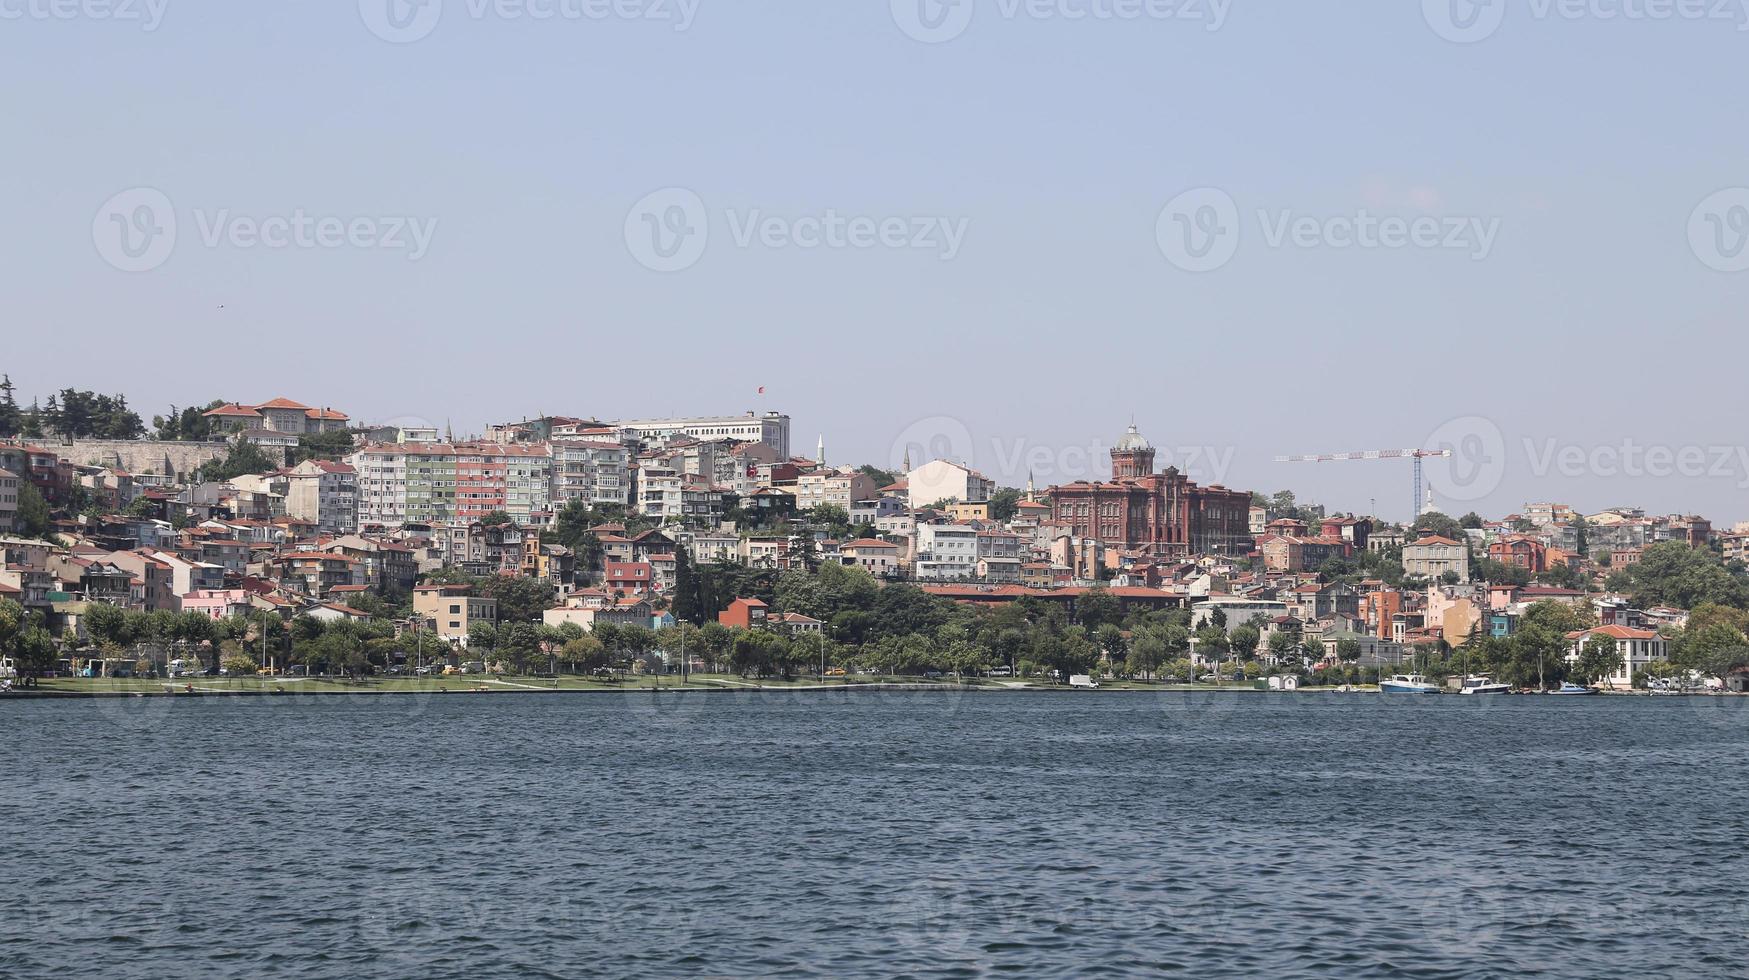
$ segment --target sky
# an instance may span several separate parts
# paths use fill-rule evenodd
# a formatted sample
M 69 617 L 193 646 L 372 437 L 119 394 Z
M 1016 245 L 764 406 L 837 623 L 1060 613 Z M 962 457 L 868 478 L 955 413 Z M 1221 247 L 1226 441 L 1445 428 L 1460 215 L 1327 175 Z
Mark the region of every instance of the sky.
M 905 452 L 959 457 L 1007 484 L 1105 476 L 1109 447 L 1131 423 L 1192 477 L 1404 520 L 1413 501 L 1408 462 L 1275 463 L 1277 455 L 1449 447 L 1427 470 L 1440 509 L 1502 516 L 1535 499 L 1749 520 L 1749 441 L 1743 434 L 1749 293 L 1749 1 L 1633 0 L 1359 0 L 1341 5 L 1259 0 L 736 0 L 335 0 L 314 4 L 207 0 L 0 0 L 0 221 L 5 307 L 0 362 L 26 400 L 67 386 L 124 393 L 146 417 L 171 405 L 286 396 L 372 422 L 423 420 L 464 431 L 542 413 L 611 418 L 778 410 L 792 416 L 797 452 L 824 436 L 830 462 L 896 464 Z

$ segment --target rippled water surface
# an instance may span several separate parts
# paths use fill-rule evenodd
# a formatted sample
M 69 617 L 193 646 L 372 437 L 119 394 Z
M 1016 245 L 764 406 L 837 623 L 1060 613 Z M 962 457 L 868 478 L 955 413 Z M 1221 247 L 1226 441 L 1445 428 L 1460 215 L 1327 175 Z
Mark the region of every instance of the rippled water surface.
M 1128 975 L 1176 972 L 1188 977 L 1749 976 L 1749 795 L 1744 782 L 1749 699 L 1067 694 L 746 694 L 727 695 L 455 695 L 428 697 L 0 702 L 10 762 L 0 773 L 0 977 L 551 977 L 649 975 L 822 976 Z

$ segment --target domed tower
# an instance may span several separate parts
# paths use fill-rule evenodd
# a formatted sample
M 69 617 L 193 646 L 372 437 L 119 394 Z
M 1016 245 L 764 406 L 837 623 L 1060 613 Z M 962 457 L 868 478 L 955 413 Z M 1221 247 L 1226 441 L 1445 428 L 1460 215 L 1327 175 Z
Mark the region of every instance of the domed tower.
M 1138 479 L 1154 473 L 1155 451 L 1147 439 L 1140 435 L 1136 426 L 1132 424 L 1111 451 L 1113 480 Z

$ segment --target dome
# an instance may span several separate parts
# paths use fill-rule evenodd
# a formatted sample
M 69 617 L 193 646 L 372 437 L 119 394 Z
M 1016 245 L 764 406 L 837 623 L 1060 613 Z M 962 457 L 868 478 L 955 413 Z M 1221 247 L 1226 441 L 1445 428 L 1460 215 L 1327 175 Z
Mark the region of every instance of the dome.
M 1136 426 L 1132 424 L 1128 428 L 1127 432 L 1116 443 L 1115 450 L 1122 452 L 1131 452 L 1152 449 L 1151 445 L 1146 438 L 1140 435 Z

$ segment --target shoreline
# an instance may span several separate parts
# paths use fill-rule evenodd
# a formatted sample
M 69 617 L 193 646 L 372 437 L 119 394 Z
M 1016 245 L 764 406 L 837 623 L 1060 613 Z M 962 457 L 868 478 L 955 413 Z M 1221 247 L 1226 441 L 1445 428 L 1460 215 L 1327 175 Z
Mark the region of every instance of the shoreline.
M 995 694 L 1118 695 L 1183 694 L 1308 695 L 1381 695 L 1377 687 L 1303 687 L 1293 692 L 1238 685 L 1217 686 L 1207 685 L 1109 686 L 1091 690 L 1065 687 L 1022 684 L 939 684 L 923 682 L 894 682 L 765 684 L 749 681 L 709 681 L 689 684 L 620 686 L 602 685 L 564 687 L 489 680 L 439 686 L 416 686 L 412 681 L 364 686 L 327 686 L 325 681 L 322 689 L 302 688 L 309 682 L 300 680 L 279 689 L 200 687 L 190 691 L 159 682 L 133 689 L 87 690 L 56 688 L 14 688 L 0 695 L 0 704 L 10 700 L 99 700 L 156 698 L 297 698 L 404 697 L 464 694 L 527 695 L 700 695 L 750 693 L 830 694 L 835 693 Z M 1644 691 L 1598 691 L 1596 697 L 1742 697 L 1729 692 L 1656 693 Z M 1532 691 L 1483 697 L 1515 697 L 1536 696 Z

